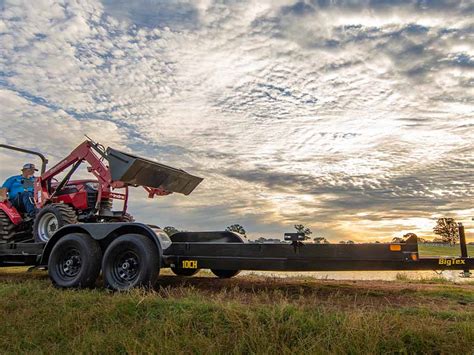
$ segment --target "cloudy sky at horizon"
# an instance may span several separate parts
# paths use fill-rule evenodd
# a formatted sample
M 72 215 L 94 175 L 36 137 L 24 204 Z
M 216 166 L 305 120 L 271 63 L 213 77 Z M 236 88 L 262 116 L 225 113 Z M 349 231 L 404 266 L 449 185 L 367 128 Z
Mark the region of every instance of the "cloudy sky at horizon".
M 254 236 L 280 236 L 297 222 L 310 226 L 316 236 L 324 236 L 331 240 L 385 240 L 411 232 L 430 236 L 437 217 L 448 216 L 464 222 L 472 236 L 474 211 L 474 2 L 453 0 L 343 1 L 246 0 L 238 1 L 172 1 L 152 0 L 18 1 L 0 0 L 0 116 L 2 128 L 0 142 L 37 149 L 47 154 L 53 163 L 65 155 L 88 135 L 103 144 L 136 153 L 185 170 L 206 179 L 190 196 L 173 195 L 149 201 L 140 189 L 133 190 L 130 211 L 140 221 L 190 230 L 215 230 L 239 222 Z M 0 180 L 16 172 L 25 157 L 0 151 Z

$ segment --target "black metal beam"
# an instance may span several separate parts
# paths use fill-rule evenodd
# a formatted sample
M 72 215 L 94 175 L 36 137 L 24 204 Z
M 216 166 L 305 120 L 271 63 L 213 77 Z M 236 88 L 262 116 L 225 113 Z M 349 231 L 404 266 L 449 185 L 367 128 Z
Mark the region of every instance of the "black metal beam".
M 175 255 L 165 258 L 168 264 L 181 267 L 184 261 L 192 260 L 197 261 L 196 268 L 209 269 L 241 270 L 276 271 L 298 271 L 302 272 L 307 271 L 387 271 L 391 270 L 395 271 L 402 270 L 406 271 L 411 270 L 462 270 L 466 267 L 470 268 L 474 268 L 474 258 L 467 259 L 457 258 L 442 259 L 444 263 L 440 264 L 440 259 L 436 258 L 423 258 L 415 261 L 411 260 L 399 261 L 401 260 L 362 260 L 307 258 L 259 258 L 255 257 L 249 258 L 223 256 L 219 257 L 199 256 L 188 257 Z M 456 262 L 462 262 L 462 264 L 456 264 Z M 449 260 L 449 263 L 444 261 Z
M 165 252 L 166 263 L 181 267 L 182 261 L 189 260 L 197 261 L 198 268 L 250 270 L 287 271 L 354 271 L 399 270 L 443 270 L 447 269 L 460 270 L 466 270 L 474 268 L 474 258 L 461 257 L 419 258 L 417 244 L 410 243 L 404 244 L 306 244 L 300 245 L 296 248 L 290 244 L 253 244 L 231 243 L 174 243 Z

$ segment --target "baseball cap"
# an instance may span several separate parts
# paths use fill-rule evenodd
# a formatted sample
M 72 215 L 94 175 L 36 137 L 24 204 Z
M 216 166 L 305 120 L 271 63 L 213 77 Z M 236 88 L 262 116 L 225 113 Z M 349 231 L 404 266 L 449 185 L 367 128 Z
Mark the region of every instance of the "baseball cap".
M 26 163 L 25 165 L 24 163 L 22 170 L 27 169 L 35 169 L 33 170 L 38 171 L 38 169 L 36 169 L 35 165 L 31 163 Z

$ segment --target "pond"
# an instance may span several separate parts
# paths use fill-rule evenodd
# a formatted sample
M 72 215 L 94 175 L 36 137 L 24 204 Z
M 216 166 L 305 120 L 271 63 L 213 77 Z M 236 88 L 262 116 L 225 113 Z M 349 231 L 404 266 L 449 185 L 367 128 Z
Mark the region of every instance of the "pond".
M 463 282 L 474 281 L 474 274 L 469 278 L 461 277 L 461 271 L 457 270 L 445 270 L 441 272 L 437 272 L 429 270 L 424 270 L 422 271 L 335 271 L 313 272 L 287 272 L 265 271 L 242 271 L 241 275 L 255 275 L 273 277 L 279 277 L 283 278 L 288 277 L 312 277 L 316 279 L 345 280 L 383 280 L 387 281 L 400 280 L 422 280 L 443 278 L 450 281 L 459 282 Z

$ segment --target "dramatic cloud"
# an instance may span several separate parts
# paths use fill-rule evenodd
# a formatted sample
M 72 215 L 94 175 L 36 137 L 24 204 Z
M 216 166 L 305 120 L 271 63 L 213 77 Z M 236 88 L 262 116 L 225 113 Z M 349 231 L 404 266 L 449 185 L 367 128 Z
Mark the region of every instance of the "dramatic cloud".
M 53 161 L 67 154 L 87 134 L 106 145 L 126 149 L 190 171 L 206 179 L 191 196 L 169 196 L 159 200 L 147 200 L 138 189 L 132 196 L 131 211 L 139 220 L 189 229 L 221 229 L 233 223 L 241 223 L 254 235 L 280 236 L 298 222 L 311 226 L 316 234 L 339 240 L 385 239 L 411 231 L 429 236 L 436 217 L 451 216 L 472 225 L 474 188 L 474 5 L 469 1 L 242 1 L 236 2 L 139 0 L 141 1 L 0 1 L 0 115 L 2 122 L 2 142 L 46 151 Z M 2 179 L 17 170 L 24 157 L 0 151 Z

